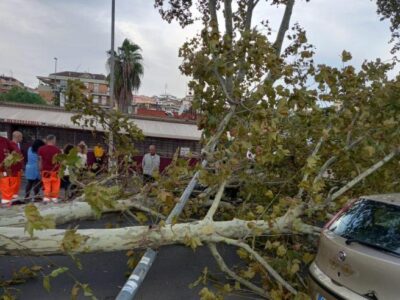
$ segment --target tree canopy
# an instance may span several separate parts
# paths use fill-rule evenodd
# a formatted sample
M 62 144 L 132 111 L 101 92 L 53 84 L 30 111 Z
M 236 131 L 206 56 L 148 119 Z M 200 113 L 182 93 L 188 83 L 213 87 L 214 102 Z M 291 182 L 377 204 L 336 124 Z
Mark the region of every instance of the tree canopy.
M 114 95 L 117 101 L 118 109 L 124 113 L 128 113 L 128 107 L 132 105 L 132 93 L 140 88 L 141 82 L 141 78 L 144 72 L 143 63 L 143 59 L 141 53 L 141 48 L 136 44 L 127 39 L 126 38 L 118 49 L 114 57 L 115 59 L 115 78 Z M 108 60 L 108 65 L 110 65 L 110 60 Z
M 6 93 L 0 94 L 0 101 L 16 102 L 21 103 L 35 104 L 39 104 L 43 105 L 47 104 L 45 100 L 37 94 L 30 92 L 25 89 L 16 87 L 13 87 L 11 90 Z
M 397 65 L 395 61 L 364 61 L 360 67 L 352 65 L 352 54 L 345 50 L 340 53 L 339 67 L 315 63 L 313 58 L 317 48 L 309 43 L 305 28 L 290 22 L 295 0 L 274 0 L 269 3 L 285 8 L 278 32 L 273 36 L 269 23 L 254 24 L 253 15 L 259 0 L 228 0 L 168 1 L 156 0 L 155 5 L 164 20 L 171 22 L 175 20 L 185 27 L 200 19 L 202 31 L 183 45 L 179 52 L 182 62 L 180 71 L 191 78 L 189 85 L 194 93 L 194 105 L 201 113 L 198 125 L 203 130 L 201 164 L 190 169 L 187 160 L 179 158 L 178 152 L 164 174 L 157 175 L 157 184 L 144 185 L 136 195 L 124 194 L 133 180 L 124 186 L 120 180 L 127 175 L 116 170 L 103 179 L 81 184 L 82 194 L 71 206 L 36 210 L 31 208 L 24 213 L 14 213 L 1 218 L 0 252 L 10 255 L 27 248 L 34 255 L 139 249 L 179 243 L 192 247 L 207 246 L 221 269 L 232 280 L 221 290 L 212 291 L 204 288 L 200 294 L 202 299 L 221 299 L 225 293 L 243 287 L 260 296 L 270 299 L 306 299 L 307 285 L 305 278 L 309 264 L 313 259 L 322 225 L 351 198 L 372 193 L 399 192 L 400 116 L 400 76 L 392 78 L 387 74 Z M 127 135 L 126 145 L 140 134 L 123 115 L 93 107 L 77 85 L 70 87 L 69 98 L 80 110 L 74 120 L 88 124 L 99 122 L 119 136 Z M 100 216 L 102 212 L 135 209 L 129 216 L 147 226 L 95 230 L 74 230 L 50 229 L 48 217 L 52 216 L 57 224 L 84 217 Z M 163 220 L 180 201 L 182 192 L 190 180 L 199 183 L 200 192 L 192 196 L 182 215 L 170 224 Z M 237 255 L 246 263 L 234 268 L 226 264 L 217 247 L 220 242 L 237 248 Z M 27 223 L 35 239 L 29 238 L 22 228 L 15 228 Z M 198 282 L 207 282 L 204 275 Z

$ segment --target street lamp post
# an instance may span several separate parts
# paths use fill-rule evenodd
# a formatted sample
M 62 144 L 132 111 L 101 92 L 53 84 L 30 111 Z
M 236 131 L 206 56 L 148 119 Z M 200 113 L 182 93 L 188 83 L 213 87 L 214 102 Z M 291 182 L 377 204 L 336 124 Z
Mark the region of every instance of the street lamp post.
M 58 57 L 54 57 L 54 80 L 53 89 L 54 97 L 56 97 L 58 98 L 59 106 L 61 106 L 60 93 L 58 90 L 56 78 L 57 68 Z
M 58 58 L 56 57 L 54 57 L 55 65 L 55 73 L 57 73 L 57 66 Z
M 110 110 L 114 110 L 114 85 L 115 77 L 114 68 L 115 64 L 114 47 L 114 43 L 115 21 L 115 0 L 112 0 L 112 4 L 111 25 L 111 47 L 110 56 L 111 54 L 110 61 L 110 81 L 109 88 L 110 106 Z M 109 147 L 108 154 L 109 158 L 108 163 L 109 171 L 112 167 L 113 163 L 112 157 L 114 144 L 113 139 L 113 134 L 110 127 L 109 132 Z

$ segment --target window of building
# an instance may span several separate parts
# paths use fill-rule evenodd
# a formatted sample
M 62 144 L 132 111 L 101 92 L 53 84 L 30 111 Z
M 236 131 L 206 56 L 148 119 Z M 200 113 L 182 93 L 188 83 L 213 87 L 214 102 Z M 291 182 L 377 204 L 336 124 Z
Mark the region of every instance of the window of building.
M 96 83 L 94 85 L 94 92 L 97 93 L 99 92 L 99 85 L 100 84 Z
M 93 99 L 93 103 L 97 103 L 95 104 L 99 103 L 99 97 L 98 96 L 94 96 Z
M 101 99 L 102 104 L 105 105 L 107 104 L 107 97 L 106 96 L 102 96 Z

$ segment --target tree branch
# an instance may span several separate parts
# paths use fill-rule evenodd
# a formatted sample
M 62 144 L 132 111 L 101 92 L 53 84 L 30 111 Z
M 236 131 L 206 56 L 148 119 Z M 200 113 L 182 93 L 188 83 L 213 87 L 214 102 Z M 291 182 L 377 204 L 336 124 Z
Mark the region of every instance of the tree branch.
M 282 20 L 280 26 L 276 40 L 273 45 L 277 52 L 278 57 L 279 56 L 281 52 L 284 39 L 287 30 L 288 30 L 292 13 L 295 1 L 296 0 L 288 0 Z
M 236 104 L 236 101 L 233 100 L 231 96 L 231 94 L 228 90 L 228 86 L 225 80 L 219 73 L 216 67 L 214 67 L 213 70 L 214 74 L 216 77 L 224 93 L 226 98 L 227 98 L 228 103 L 232 104 Z
M 86 202 L 73 200 L 75 201 L 65 203 L 61 203 L 56 205 L 35 205 L 37 206 L 42 217 L 48 216 L 53 218 L 56 224 L 64 224 L 76 220 L 86 219 L 95 217 L 95 214 L 90 205 Z M 147 206 L 145 197 L 140 194 L 125 200 L 116 200 L 113 208 L 105 208 L 103 212 L 111 212 L 127 210 L 133 208 L 137 209 L 161 218 L 165 217 L 154 211 Z M 25 216 L 24 209 L 25 206 L 20 206 L 15 208 L 13 207 L 9 209 L 0 211 L 0 227 L 11 226 L 17 227 L 20 226 L 24 226 L 27 220 Z
M 244 30 L 244 35 L 243 33 L 242 35 L 242 39 L 243 38 L 245 34 L 250 32 L 252 20 L 253 11 L 258 2 L 258 0 L 254 3 L 254 0 L 249 0 L 248 3 L 246 14 L 246 18 L 244 22 L 245 23 Z M 240 61 L 240 65 L 238 73 L 237 82 L 242 82 L 244 78 L 245 74 L 244 66 L 246 57 L 246 53 L 244 52 L 242 57 Z
M 217 11 L 217 0 L 209 0 L 209 7 L 210 15 L 211 21 L 210 19 L 210 24 L 212 28 L 212 32 L 215 34 L 219 34 L 219 29 Z
M 335 155 L 328 159 L 321 168 L 318 174 L 315 178 L 313 182 L 315 183 L 320 180 L 325 172 L 331 165 L 337 161 L 338 157 L 339 156 Z M 351 149 L 360 143 L 365 137 L 364 136 L 359 138 L 349 145 L 346 146 L 343 150 L 343 151 L 347 151 Z
M 226 238 L 222 238 L 221 241 L 227 244 L 236 246 L 242 248 L 252 255 L 256 261 L 262 265 L 275 280 L 293 294 L 297 295 L 297 291 L 286 281 L 274 270 L 262 256 L 255 251 L 247 244 L 237 240 Z
M 246 32 L 250 31 L 251 27 L 252 16 L 255 6 L 258 4 L 259 0 L 253 1 L 255 0 L 249 0 L 248 3 L 246 14 L 245 24 L 244 28 L 245 32 Z
M 280 56 L 285 35 L 289 27 L 291 17 L 295 1 L 296 0 L 288 0 L 285 10 L 278 33 L 277 37 L 273 45 L 275 49 L 277 57 L 278 56 Z M 253 89 L 253 94 L 257 94 L 260 88 L 265 85 L 266 82 L 272 81 L 271 86 L 276 79 L 272 78 L 272 72 L 269 71 L 265 78 L 261 80 L 259 84 Z
M 336 192 L 326 199 L 325 204 L 329 203 L 330 201 L 334 201 L 335 199 L 339 197 L 350 189 L 355 185 L 368 176 L 380 168 L 385 164 L 395 157 L 399 152 L 399 149 L 396 149 L 389 154 L 387 155 L 381 160 L 350 181 Z
M 316 156 L 320 149 L 325 139 L 323 138 L 325 137 L 321 137 L 318 142 L 309 158 L 314 157 Z M 300 188 L 296 197 L 299 198 L 301 198 L 303 194 L 304 190 L 304 188 Z M 309 174 L 309 172 L 305 172 L 305 173 L 303 177 L 302 182 L 305 181 L 307 181 Z
M 209 247 L 211 253 L 215 259 L 220 269 L 233 279 L 235 280 L 252 291 L 261 296 L 269 299 L 270 297 L 269 293 L 265 290 L 255 285 L 249 281 L 241 277 L 231 270 L 226 264 L 223 258 L 218 251 L 216 246 L 215 243 L 208 243 L 208 249 Z
M 224 43 L 226 43 L 227 44 L 228 52 L 226 56 L 227 64 L 227 68 L 229 69 L 233 68 L 232 50 L 233 44 L 233 36 L 232 13 L 232 0 L 224 0 L 224 7 L 225 29 L 226 33 L 225 31 Z M 233 89 L 233 80 L 232 75 L 227 75 L 225 80 L 226 84 L 226 88 L 229 95 L 232 95 Z
M 196 241 L 197 246 L 204 242 L 226 242 L 226 239 L 242 239 L 250 235 L 254 235 L 255 230 L 260 235 L 264 234 L 293 233 L 292 223 L 294 215 L 285 218 L 280 218 L 273 223 L 261 220 L 257 221 L 247 221 L 236 219 L 228 221 L 208 222 L 197 221 L 188 223 L 169 224 L 161 226 L 137 226 L 107 229 L 79 229 L 75 233 L 82 237 L 81 242 L 73 249 L 73 253 L 109 252 L 122 250 L 151 248 L 174 244 L 186 244 L 191 240 Z M 65 254 L 62 249 L 63 238 L 67 230 L 57 229 L 35 230 L 32 239 L 23 227 L 0 227 L 0 255 L 42 255 Z M 295 232 L 309 234 L 315 233 L 315 227 L 303 223 Z
M 204 153 L 202 154 L 207 154 L 214 151 L 220 137 L 224 132 L 230 120 L 233 116 L 235 112 L 237 106 L 235 105 L 231 105 L 229 110 L 228 112 L 220 123 L 216 132 L 210 139 L 202 152 Z
M 347 134 L 346 141 L 346 145 L 350 145 L 351 138 L 352 132 L 352 130 L 360 114 L 358 111 L 353 118 L 351 123 L 350 125 L 350 129 Z
M 205 219 L 212 221 L 214 215 L 219 206 L 221 199 L 222 198 L 226 183 L 226 181 L 224 181 L 221 185 L 216 195 L 212 204 L 207 213 L 205 217 Z

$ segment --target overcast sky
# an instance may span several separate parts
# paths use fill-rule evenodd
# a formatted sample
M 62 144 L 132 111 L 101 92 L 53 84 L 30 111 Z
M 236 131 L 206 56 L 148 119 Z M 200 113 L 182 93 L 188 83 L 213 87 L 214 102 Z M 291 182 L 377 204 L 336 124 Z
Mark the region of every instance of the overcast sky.
M 111 0 L 0 0 L 0 74 L 11 75 L 32 87 L 36 87 L 38 83 L 36 76 L 54 72 L 54 57 L 58 58 L 58 71 L 74 71 L 106 74 L 106 52 L 110 47 L 110 12 Z M 303 0 L 297 0 L 291 23 L 298 22 L 307 30 L 309 40 L 317 49 L 316 61 L 336 65 L 340 63 L 340 53 L 345 49 L 352 52 L 355 64 L 359 64 L 365 59 L 373 59 L 380 57 L 384 60 L 390 58 L 388 42 L 390 38 L 389 23 L 380 22 L 376 12 L 375 1 L 367 0 L 311 0 L 308 4 Z M 163 93 L 166 87 L 168 93 L 181 97 L 185 95 L 188 78 L 181 75 L 178 69 L 180 62 L 178 55 L 179 46 L 189 37 L 193 36 L 198 30 L 198 25 L 182 30 L 176 23 L 170 24 L 162 21 L 158 13 L 153 7 L 154 0 L 116 0 L 116 46 L 120 45 L 125 36 L 141 46 L 143 51 L 145 73 L 139 94 L 152 95 Z M 277 29 L 283 11 L 266 5 L 261 5 L 255 15 L 256 21 L 266 18 L 270 18 L 273 29 Z

